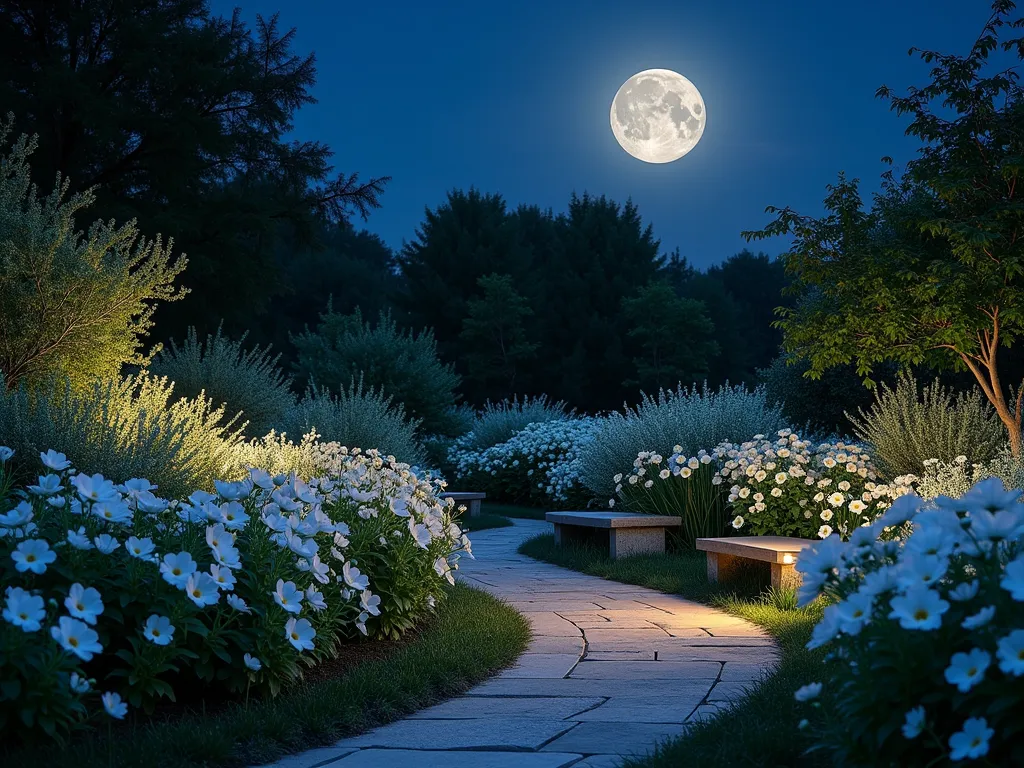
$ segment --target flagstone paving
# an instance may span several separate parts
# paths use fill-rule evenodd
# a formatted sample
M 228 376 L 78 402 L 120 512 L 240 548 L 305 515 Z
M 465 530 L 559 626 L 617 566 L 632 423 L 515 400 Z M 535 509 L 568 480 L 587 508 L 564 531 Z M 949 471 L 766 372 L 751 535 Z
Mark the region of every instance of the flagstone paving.
M 645 755 L 660 741 L 680 735 L 695 721 L 712 716 L 770 670 L 778 658 L 775 646 L 763 630 L 740 619 L 683 598 L 578 573 L 521 556 L 515 551 L 522 541 L 552 528 L 543 521 L 516 520 L 513 527 L 488 530 L 472 535 L 475 561 L 462 560 L 460 579 L 507 601 L 529 619 L 535 637 L 516 665 L 456 698 L 330 747 L 290 756 L 274 764 L 273 768 L 595 768 L 614 768 L 625 755 Z

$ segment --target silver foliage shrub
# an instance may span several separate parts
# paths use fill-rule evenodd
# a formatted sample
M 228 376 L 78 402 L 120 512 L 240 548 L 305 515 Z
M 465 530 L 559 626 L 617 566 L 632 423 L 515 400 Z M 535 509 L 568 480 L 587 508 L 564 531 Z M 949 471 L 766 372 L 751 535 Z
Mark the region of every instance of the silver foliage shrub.
M 727 384 L 717 389 L 678 386 L 676 390 L 660 390 L 655 398 L 643 392 L 641 401 L 634 409 L 624 404 L 623 411 L 609 414 L 582 459 L 582 482 L 601 499 L 615 496 L 615 474 L 628 472 L 641 452 L 652 451 L 664 455 L 672 454 L 676 445 L 681 447 L 681 453 L 692 455 L 702 448 L 709 449 L 722 441 L 743 442 L 758 433 L 772 434 L 785 426 L 781 406 L 768 404 L 764 387 L 758 387 L 751 391 L 742 386 L 731 386 Z
M 194 328 L 190 328 L 184 342 L 179 347 L 174 341 L 157 355 L 150 367 L 154 374 L 167 377 L 174 382 L 176 390 L 181 396 L 196 397 L 202 390 L 217 405 L 224 404 L 226 415 L 233 416 L 241 411 L 246 435 L 261 436 L 279 426 L 283 417 L 294 404 L 295 398 L 290 389 L 290 379 L 276 366 L 280 356 L 272 356 L 269 347 L 246 349 L 242 346 L 246 333 L 237 342 L 223 335 L 220 329 L 200 343 Z
M 6 391 L 0 378 L 0 443 L 14 448 L 21 457 L 33 457 L 50 448 L 75 457 L 83 471 L 98 473 L 121 482 L 134 478 L 146 478 L 157 484 L 163 496 L 185 496 L 197 488 L 212 489 L 213 479 L 237 475 L 238 465 L 234 450 L 241 439 L 232 421 L 225 421 L 223 407 L 217 407 L 200 392 L 197 398 L 180 398 L 168 379 L 143 374 L 96 381 L 85 387 L 74 386 L 65 378 L 34 387 L 20 386 Z
M 335 442 L 350 448 L 377 449 L 384 455 L 393 455 L 401 462 L 416 466 L 422 465 L 425 461 L 424 452 L 415 435 L 420 421 L 409 419 L 401 403 L 396 403 L 380 389 L 367 388 L 360 377 L 335 394 L 324 388 L 308 390 L 305 396 L 294 406 L 285 422 L 284 431 L 288 434 L 299 436 L 315 431 L 326 442 Z
M 566 418 L 566 403 L 562 401 L 553 402 L 545 395 L 533 398 L 525 396 L 521 402 L 517 396 L 510 400 L 506 399 L 498 403 L 487 402 L 474 421 L 471 432 L 462 437 L 460 444 L 463 448 L 483 450 L 505 442 L 531 424 L 540 423 Z
M 911 374 L 903 373 L 898 377 L 895 387 L 881 384 L 874 403 L 868 410 L 858 409 L 858 416 L 846 413 L 858 438 L 871 444 L 876 462 L 885 477 L 891 479 L 899 475 L 921 473 L 925 460 L 936 459 L 945 463 L 953 462 L 959 456 L 966 456 L 969 462 L 981 463 L 994 459 L 1006 441 L 1005 430 L 991 406 L 977 389 L 959 394 L 935 381 L 922 387 Z

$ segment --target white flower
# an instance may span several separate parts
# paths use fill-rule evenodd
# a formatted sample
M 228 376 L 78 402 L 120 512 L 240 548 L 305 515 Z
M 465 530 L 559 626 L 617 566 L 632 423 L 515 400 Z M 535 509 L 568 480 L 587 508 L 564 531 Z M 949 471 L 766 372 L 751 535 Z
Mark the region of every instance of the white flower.
M 833 534 L 833 529 L 828 525 L 822 525 L 819 529 L 817 535 L 822 539 L 826 539 Z
M 905 716 L 905 721 L 902 727 L 902 733 L 906 739 L 911 740 L 917 737 L 922 731 L 926 722 L 926 713 L 923 706 L 918 706 L 908 711 Z
M 108 715 L 116 719 L 123 719 L 127 713 L 127 703 L 123 702 L 119 694 L 112 692 L 106 692 L 101 697 L 104 708 Z
M 107 499 L 102 499 L 94 503 L 91 510 L 94 515 L 107 522 L 122 524 L 127 524 L 131 522 L 132 518 L 132 513 L 131 509 L 117 498 L 115 493 L 115 497 Z
M 120 546 L 120 542 L 115 538 L 108 534 L 100 534 L 93 540 L 98 551 L 105 555 L 109 555 L 113 552 Z
M 832 510 L 826 508 L 820 513 L 820 517 L 825 523 L 829 522 L 833 519 L 834 515 Z
M 51 448 L 44 453 L 40 453 L 40 459 L 43 464 L 50 469 L 57 471 L 62 471 L 70 467 L 71 463 L 63 453 L 56 452 Z
M 95 625 L 98 617 L 105 609 L 99 592 L 94 587 L 85 588 L 79 583 L 75 583 L 70 588 L 68 597 L 64 601 L 65 606 L 73 617 L 80 619 L 91 625 Z
M 1000 670 L 1008 675 L 1020 676 L 1024 674 L 1024 629 L 1016 629 L 1008 635 L 1000 639 L 997 644 L 997 655 Z
M 37 484 L 28 486 L 27 490 L 34 495 L 46 497 L 54 494 L 64 489 L 60 482 L 60 478 L 56 475 L 51 474 L 44 476 L 39 476 Z
M 965 722 L 962 730 L 952 735 L 948 741 L 951 751 L 949 756 L 951 760 L 958 761 L 965 758 L 974 759 L 986 755 L 989 750 L 989 742 L 995 731 L 987 726 L 986 718 L 969 718 Z
M 30 522 L 34 515 L 32 505 L 26 501 L 22 501 L 11 510 L 6 513 L 0 515 L 0 527 L 13 528 L 24 526 Z
M 197 565 L 189 552 L 183 551 L 176 554 L 166 554 L 160 565 L 160 571 L 165 581 L 180 589 L 184 589 L 189 578 L 197 570 Z
M 46 618 L 43 597 L 33 595 L 19 587 L 8 587 L 6 591 L 6 600 L 2 615 L 6 621 L 20 628 L 25 632 L 35 632 L 41 628 L 41 622 Z
M 83 622 L 66 616 L 59 617 L 58 625 L 51 627 L 51 636 L 65 649 L 84 661 L 90 661 L 94 654 L 102 652 L 102 646 L 98 643 L 99 635 Z
M 88 679 L 82 677 L 76 672 L 72 672 L 70 677 L 69 686 L 74 693 L 83 694 L 88 692 L 91 687 Z
M 967 653 L 958 652 L 954 654 L 949 665 L 946 669 L 944 675 L 947 682 L 956 686 L 961 693 L 965 693 L 982 680 L 991 662 L 990 654 L 980 649 L 974 649 Z
M 1012 598 L 1017 601 L 1024 601 L 1024 555 L 1020 555 L 1014 560 L 1008 563 L 1005 569 L 1004 574 L 1000 582 L 1000 586 L 1005 590 L 1010 592 Z
M 733 520 L 731 524 L 734 529 L 738 530 L 744 525 L 745 521 L 743 517 L 738 515 Z
M 252 671 L 257 672 L 262 669 L 262 664 L 260 660 L 248 653 L 245 653 L 243 659 L 244 663 L 247 668 Z
M 79 527 L 78 531 L 67 530 L 67 540 L 72 547 L 79 550 L 87 550 L 92 549 L 94 545 L 86 533 L 84 527 Z
M 40 539 L 28 539 L 19 543 L 16 549 L 10 554 L 18 572 L 30 572 L 36 574 L 44 574 L 48 565 L 56 560 L 56 553 L 50 550 L 48 542 Z
M 901 627 L 910 630 L 935 630 L 941 625 L 941 617 L 949 609 L 949 603 L 939 597 L 938 593 L 926 587 L 919 586 L 909 588 L 905 595 L 893 597 L 890 603 L 892 610 L 888 617 L 898 619 Z
M 154 551 L 155 546 L 152 540 L 148 537 L 140 539 L 134 536 L 130 536 L 126 543 L 126 549 L 131 556 L 139 559 L 148 560 Z
M 796 691 L 794 696 L 797 701 L 804 702 L 809 701 L 818 697 L 823 687 L 820 682 L 815 682 L 803 686 Z
M 350 587 L 355 590 L 361 591 L 367 589 L 369 585 L 369 579 L 359 571 L 356 567 L 352 566 L 350 562 L 343 563 L 342 572 L 345 583 Z
M 314 610 L 319 611 L 326 609 L 327 605 L 322 594 L 312 586 L 309 586 L 305 591 L 305 598 Z
M 994 616 L 996 610 L 995 606 L 985 606 L 976 613 L 971 616 L 967 617 L 961 622 L 961 626 L 966 629 L 971 630 L 977 629 L 989 623 Z
M 210 566 L 210 575 L 220 590 L 229 591 L 233 589 L 236 582 L 236 578 L 230 569 L 215 564 Z
M 286 639 L 299 651 L 314 649 L 313 639 L 316 633 L 309 621 L 305 619 L 300 619 L 290 618 L 286 624 L 285 633 Z
M 837 604 L 837 611 L 840 618 L 840 627 L 843 632 L 852 635 L 858 634 L 865 625 L 870 622 L 874 599 L 872 594 L 858 592 L 851 595 L 844 601 Z
M 188 576 L 185 587 L 185 593 L 193 603 L 200 607 L 216 604 L 220 599 L 219 585 L 208 573 L 196 572 Z
M 279 579 L 274 592 L 270 593 L 276 603 L 286 611 L 290 613 L 299 613 L 301 609 L 301 604 L 303 597 L 301 590 L 298 589 L 294 582 Z
M 974 598 L 978 593 L 981 584 L 977 580 L 970 582 L 965 582 L 958 585 L 949 591 L 948 596 L 952 601 L 965 602 Z
M 144 626 L 143 631 L 144 637 L 151 642 L 160 646 L 166 646 L 172 642 L 175 629 L 168 617 L 152 614 L 147 620 Z
M 828 497 L 828 501 L 832 506 L 837 507 L 842 506 L 845 502 L 845 495 L 839 492 L 835 492 Z
M 245 601 L 244 599 L 235 594 L 229 594 L 226 599 L 229 605 L 236 610 L 246 614 L 251 613 L 251 609 Z
M 380 611 L 379 607 L 382 599 L 377 595 L 372 594 L 369 590 L 365 590 L 361 594 L 360 601 L 361 608 L 367 613 L 374 616 L 380 615 Z

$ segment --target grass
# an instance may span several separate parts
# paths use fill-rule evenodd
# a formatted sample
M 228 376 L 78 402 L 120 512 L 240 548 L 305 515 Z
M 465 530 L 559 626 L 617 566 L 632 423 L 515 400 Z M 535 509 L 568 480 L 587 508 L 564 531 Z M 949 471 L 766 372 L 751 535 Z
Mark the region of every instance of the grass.
M 728 587 L 708 583 L 704 553 L 685 552 L 633 557 L 612 561 L 603 550 L 584 546 L 556 547 L 552 535 L 542 535 L 526 541 L 518 551 L 533 558 L 611 580 L 635 584 L 701 601 L 746 619 L 768 630 L 781 649 L 780 667 L 731 708 L 712 720 L 697 724 L 680 739 L 663 744 L 650 757 L 628 761 L 624 768 L 673 768 L 679 766 L 828 766 L 824 753 L 806 753 L 813 745 L 815 714 L 819 711 L 794 701 L 793 691 L 809 682 L 824 679 L 823 651 L 809 651 L 804 647 L 823 610 L 819 603 L 803 609 L 796 608 L 793 593 L 765 590 L 763 576 L 753 569 Z M 797 724 L 806 717 L 813 723 L 802 731 Z
M 464 515 L 459 522 L 461 527 L 468 532 L 471 533 L 494 528 L 509 527 L 513 524 L 508 517 L 483 511 L 479 515 L 475 516 Z
M 547 509 L 543 508 L 537 508 L 515 505 L 489 502 L 485 501 L 482 504 L 482 513 L 487 514 L 496 515 L 513 518 L 520 518 L 544 520 Z
M 192 712 L 173 721 L 122 728 L 113 739 L 100 735 L 78 741 L 66 749 L 28 749 L 6 756 L 0 749 L 0 763 L 7 768 L 110 768 L 153 768 L 232 767 L 267 763 L 286 754 L 328 744 L 390 721 L 457 694 L 513 663 L 526 648 L 531 633 L 524 617 L 487 594 L 460 584 L 451 589 L 430 624 L 411 642 L 384 660 L 362 662 L 335 678 L 304 682 L 274 699 L 235 705 L 213 716 Z

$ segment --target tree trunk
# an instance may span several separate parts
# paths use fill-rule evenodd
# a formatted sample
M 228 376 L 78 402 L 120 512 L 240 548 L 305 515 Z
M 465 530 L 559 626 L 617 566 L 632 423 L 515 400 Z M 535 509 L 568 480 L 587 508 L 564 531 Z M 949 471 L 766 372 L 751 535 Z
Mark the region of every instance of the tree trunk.
M 960 352 L 961 357 L 975 376 L 988 399 L 1006 428 L 1012 456 L 1020 461 L 1022 455 L 1022 400 L 1024 400 L 1024 382 L 1017 394 L 1016 402 L 1012 410 L 1007 402 L 999 376 L 997 364 L 998 340 L 998 325 L 996 332 L 990 336 L 986 333 L 981 342 L 981 355 L 975 358 Z

